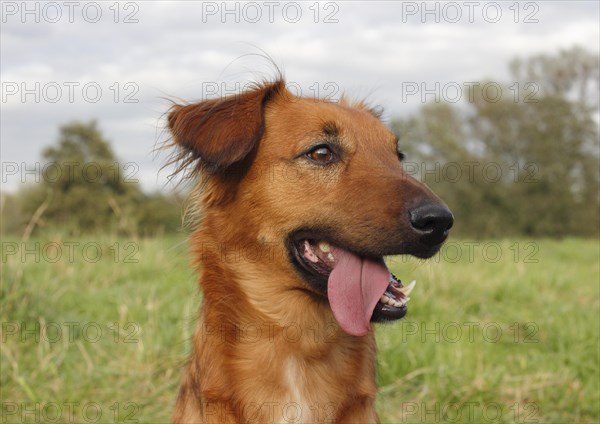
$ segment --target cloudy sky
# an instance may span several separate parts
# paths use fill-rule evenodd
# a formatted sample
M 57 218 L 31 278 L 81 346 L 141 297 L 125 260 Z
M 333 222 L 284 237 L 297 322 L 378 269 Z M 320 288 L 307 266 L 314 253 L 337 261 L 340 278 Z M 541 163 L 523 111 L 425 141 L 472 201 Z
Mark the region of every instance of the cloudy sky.
M 420 107 L 425 90 L 431 90 L 425 100 L 432 100 L 434 95 L 455 98 L 456 91 L 445 89 L 484 79 L 506 83 L 510 78 L 507 65 L 512 58 L 559 51 L 577 44 L 596 54 L 599 50 L 599 1 L 412 2 L 376 1 L 289 2 L 279 1 L 251 2 L 147 1 L 117 2 L 39 2 L 3 1 L 1 23 L 1 74 L 2 88 L 0 133 L 3 190 L 14 191 L 21 181 L 34 181 L 27 171 L 40 162 L 40 149 L 56 141 L 59 127 L 71 121 L 96 119 L 105 137 L 110 140 L 121 162 L 135 165 L 130 168 L 147 190 L 164 189 L 167 171 L 159 172 L 162 159 L 151 154 L 155 143 L 164 139 L 162 116 L 170 103 L 164 98 L 200 99 L 231 92 L 251 80 L 272 77 L 274 68 L 256 54 L 265 51 L 283 71 L 290 87 L 308 96 L 338 97 L 343 91 L 352 97 L 365 97 L 386 109 L 386 116 L 405 115 Z

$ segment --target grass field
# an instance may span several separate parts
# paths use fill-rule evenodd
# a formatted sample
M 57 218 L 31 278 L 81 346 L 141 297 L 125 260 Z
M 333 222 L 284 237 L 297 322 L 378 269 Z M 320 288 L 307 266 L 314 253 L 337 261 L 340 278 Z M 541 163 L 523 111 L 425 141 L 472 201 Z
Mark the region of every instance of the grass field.
M 383 422 L 452 422 L 595 423 L 600 421 L 599 359 L 600 304 L 598 240 L 520 240 L 473 243 L 451 240 L 438 259 L 428 262 L 391 258 L 391 266 L 404 281 L 417 280 L 407 318 L 398 324 L 378 326 L 377 333 L 380 348 L 378 374 L 380 389 L 378 408 Z M 167 423 L 178 390 L 180 367 L 190 349 L 190 337 L 200 299 L 196 289 L 196 277 L 189 265 L 186 245 L 182 238 L 142 239 L 70 239 L 58 236 L 21 243 L 16 239 L 2 240 L 1 378 L 2 422 L 122 422 Z

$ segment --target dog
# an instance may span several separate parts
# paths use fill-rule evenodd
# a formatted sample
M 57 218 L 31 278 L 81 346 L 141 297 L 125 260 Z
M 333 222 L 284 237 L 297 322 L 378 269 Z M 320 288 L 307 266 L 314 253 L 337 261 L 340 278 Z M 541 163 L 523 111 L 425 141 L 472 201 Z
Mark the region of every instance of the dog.
M 382 258 L 387 255 L 412 255 L 424 259 L 436 253 L 447 237 L 454 217 L 445 204 L 425 186 L 403 171 L 397 137 L 381 123 L 380 114 L 363 102 L 321 100 L 292 94 L 281 77 L 272 82 L 259 83 L 238 95 L 181 105 L 175 103 L 168 112 L 168 124 L 181 168 L 191 169 L 199 181 L 192 204 L 200 217 L 191 237 L 191 249 L 198 268 L 203 299 L 192 352 L 184 373 L 171 422 L 176 423 L 259 423 L 300 422 L 371 423 L 380 421 L 374 407 L 376 395 L 376 347 L 372 323 L 398 320 L 407 313 L 408 294 L 415 284 L 405 285 L 389 272 Z

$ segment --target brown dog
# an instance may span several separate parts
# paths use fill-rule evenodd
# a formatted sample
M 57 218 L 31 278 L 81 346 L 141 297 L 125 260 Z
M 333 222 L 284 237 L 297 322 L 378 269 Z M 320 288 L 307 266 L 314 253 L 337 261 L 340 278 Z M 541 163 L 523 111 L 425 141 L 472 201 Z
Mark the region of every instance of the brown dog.
M 291 95 L 281 80 L 260 85 L 237 96 L 173 107 L 167 119 L 184 166 L 194 162 L 201 182 L 196 206 L 201 208 L 201 217 L 190 242 L 201 273 L 200 286 L 204 296 L 192 354 L 183 379 L 173 418 L 174 423 L 376 422 L 375 345 L 371 322 L 397 320 L 406 314 L 407 295 L 413 285 L 405 287 L 385 267 L 383 255 L 411 254 L 423 258 L 433 255 L 446 238 L 453 221 L 451 212 L 429 189 L 403 172 L 397 139 L 364 103 L 330 102 Z

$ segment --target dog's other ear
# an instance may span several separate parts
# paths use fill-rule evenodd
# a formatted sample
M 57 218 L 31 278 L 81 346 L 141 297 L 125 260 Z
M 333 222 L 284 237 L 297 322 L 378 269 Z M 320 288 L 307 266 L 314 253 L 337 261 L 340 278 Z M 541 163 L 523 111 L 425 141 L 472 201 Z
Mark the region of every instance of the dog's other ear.
M 279 93 L 285 90 L 285 84 L 282 80 L 272 83 L 264 84 L 243 93 L 223 98 L 183 106 L 175 104 L 168 113 L 168 124 L 176 144 L 186 150 L 195 160 L 199 160 L 204 167 L 213 170 L 223 169 L 243 159 L 254 149 L 264 132 L 264 112 L 267 102 Z

